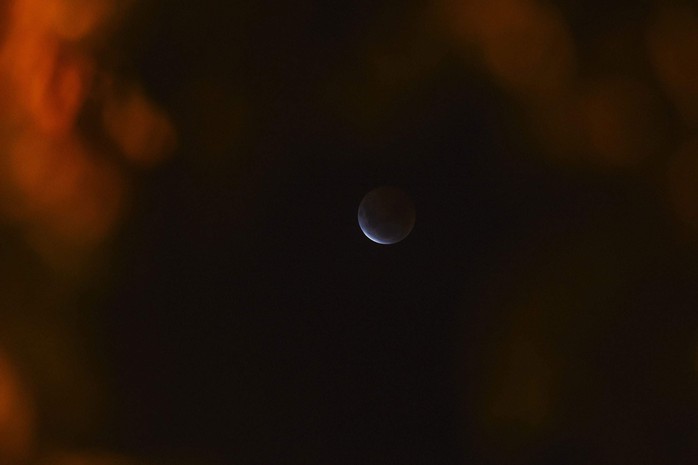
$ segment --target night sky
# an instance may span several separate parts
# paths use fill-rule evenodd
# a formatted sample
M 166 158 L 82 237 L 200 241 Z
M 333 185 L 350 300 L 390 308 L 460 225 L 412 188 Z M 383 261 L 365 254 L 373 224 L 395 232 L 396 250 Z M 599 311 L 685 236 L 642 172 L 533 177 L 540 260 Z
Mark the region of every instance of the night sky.
M 164 165 L 134 180 L 137 190 L 131 214 L 118 235 L 107 289 L 94 300 L 104 318 L 102 346 L 112 397 L 110 420 L 99 442 L 134 455 L 200 457 L 231 464 L 459 464 L 498 464 L 669 463 L 696 456 L 695 279 L 698 275 L 695 249 L 675 239 L 675 223 L 663 200 L 638 172 L 560 166 L 545 159 L 522 125 L 518 104 L 477 69 L 446 48 L 427 67 L 379 82 L 365 70 L 365 52 L 393 33 L 399 52 L 402 28 L 420 11 L 417 2 L 264 2 L 160 1 L 138 10 L 119 37 L 125 71 L 141 77 L 146 92 L 170 113 L 180 136 L 177 151 Z M 383 185 L 401 186 L 414 200 L 418 219 L 410 236 L 398 244 L 383 247 L 366 239 L 355 219 L 359 202 L 370 189 Z M 192 89 L 209 90 L 200 101 Z

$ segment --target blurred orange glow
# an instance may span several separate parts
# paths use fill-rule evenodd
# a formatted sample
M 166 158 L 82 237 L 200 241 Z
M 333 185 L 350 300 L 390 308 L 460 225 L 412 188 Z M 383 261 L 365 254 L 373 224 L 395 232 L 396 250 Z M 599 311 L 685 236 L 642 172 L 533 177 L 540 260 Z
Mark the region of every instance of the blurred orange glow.
M 37 1 L 44 6 L 48 22 L 54 27 L 52 27 L 61 38 L 69 40 L 75 40 L 82 39 L 100 28 L 113 11 L 113 4 L 112 0 L 70 0 L 46 2 L 45 0 Z
M 687 6 L 683 7 L 674 6 L 663 8 L 650 28 L 647 37 L 649 56 L 655 71 L 665 91 L 688 123 L 695 127 L 698 123 L 698 15 L 695 10 Z
M 95 159 L 79 139 L 73 138 L 54 143 L 29 134 L 18 139 L 9 156 L 9 165 L 13 180 L 18 189 L 19 199 L 15 199 L 11 207 L 23 220 L 44 228 L 68 240 L 82 242 L 86 245 L 93 244 L 103 238 L 116 219 L 122 196 L 121 180 L 117 172 L 105 162 Z
M 0 463 L 20 463 L 28 458 L 33 448 L 35 429 L 35 415 L 33 403 L 27 392 L 23 387 L 17 372 L 4 352 L 0 352 Z
M 487 390 L 489 398 L 485 422 L 495 427 L 505 424 L 517 424 L 529 428 L 539 427 L 550 418 L 552 378 L 552 367 L 540 345 L 541 338 L 534 338 L 532 334 L 536 329 L 535 324 L 528 320 L 517 327 L 497 351 L 493 360 L 491 382 Z M 534 321 L 537 319 L 533 312 L 528 311 L 521 314 L 522 319 L 529 317 Z
M 95 52 L 91 47 L 98 35 L 116 17 L 117 5 L 111 0 L 12 0 L 7 6 L 5 21 L 7 26 L 0 48 L 0 101 L 4 104 L 0 110 L 0 143 L 5 153 L 4 170 L 0 171 L 5 187 L 2 205 L 5 215 L 21 223 L 30 237 L 54 237 L 81 247 L 86 250 L 99 244 L 112 230 L 120 216 L 126 191 L 126 175 L 111 158 L 96 147 L 93 133 L 90 143 L 77 122 L 88 95 L 102 111 L 104 127 L 98 130 L 96 135 L 111 138 L 119 155 L 144 167 L 151 167 L 175 146 L 176 133 L 167 115 L 153 104 L 135 83 L 121 83 L 118 78 L 97 70 Z M 108 84 L 105 92 L 94 92 L 97 75 Z M 125 93 L 117 92 L 117 88 L 130 90 Z
M 511 314 L 506 327 L 491 341 L 492 349 L 487 357 L 481 396 L 478 402 L 479 422 L 482 433 L 481 447 L 486 456 L 494 463 L 526 463 L 525 457 L 535 453 L 537 440 L 547 434 L 556 419 L 555 404 L 558 400 L 558 386 L 555 378 L 556 368 L 547 343 L 550 336 L 546 331 L 547 317 L 543 309 L 532 305 L 522 307 Z
M 82 39 L 97 29 L 108 15 L 113 5 L 111 0 L 10 0 L 11 5 L 10 9 L 11 23 L 22 34 L 26 34 L 30 31 L 44 31 L 56 36 L 61 39 L 72 40 Z
M 563 18 L 552 6 L 531 0 L 467 0 L 457 3 L 455 20 L 456 35 L 475 45 L 480 51 L 488 69 L 499 82 L 509 90 L 526 95 L 557 95 L 568 89 L 576 67 L 571 37 Z
M 608 166 L 631 166 L 645 159 L 659 148 L 662 138 L 657 115 L 658 111 L 655 99 L 650 89 L 640 82 L 628 79 L 614 78 L 608 78 L 588 84 L 588 89 L 582 96 L 580 102 L 581 122 L 586 134 L 588 147 L 595 162 Z
M 507 370 L 500 380 L 502 384 L 495 390 L 490 408 L 491 421 L 506 423 L 510 422 L 523 424 L 529 427 L 539 426 L 546 418 L 549 408 L 549 400 L 548 396 L 550 369 L 534 348 L 531 341 L 520 341 L 511 351 L 505 364 Z
M 84 99 L 91 75 L 91 66 L 88 57 L 73 51 L 67 44 L 63 43 L 52 27 L 53 23 L 44 16 L 65 2 L 41 2 L 26 0 L 13 2 L 10 14 L 10 25 L 0 56 L 0 64 L 9 81 L 19 111 L 27 116 L 43 132 L 57 136 L 64 135 L 72 129 L 78 111 Z
M 175 145 L 176 134 L 167 116 L 143 95 L 142 91 L 135 88 L 120 98 L 113 97 L 106 99 L 103 116 L 104 125 L 108 134 L 117 144 L 125 157 L 140 164 L 151 166 L 161 161 L 163 156 L 169 152 Z

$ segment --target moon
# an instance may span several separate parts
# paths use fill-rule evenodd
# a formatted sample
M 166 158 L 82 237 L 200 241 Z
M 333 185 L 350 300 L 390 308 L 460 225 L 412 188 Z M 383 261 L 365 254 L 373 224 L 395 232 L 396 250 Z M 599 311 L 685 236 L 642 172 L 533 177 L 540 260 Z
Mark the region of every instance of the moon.
M 398 243 L 407 237 L 413 229 L 416 217 L 414 206 L 409 196 L 401 189 L 389 186 L 383 186 L 372 190 L 365 195 L 360 203 L 358 211 L 358 222 L 361 229 L 367 238 L 376 243 L 385 245 Z

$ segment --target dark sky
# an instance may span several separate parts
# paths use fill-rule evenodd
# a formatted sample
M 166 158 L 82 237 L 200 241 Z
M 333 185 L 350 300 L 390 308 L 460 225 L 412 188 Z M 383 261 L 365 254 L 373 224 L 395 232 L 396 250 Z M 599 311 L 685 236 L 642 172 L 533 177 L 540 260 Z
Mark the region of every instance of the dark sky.
M 395 2 L 255 2 L 246 6 L 217 2 L 162 1 L 134 20 L 132 34 L 124 33 L 124 51 L 149 94 L 170 112 L 180 132 L 180 148 L 169 162 L 141 180 L 135 209 L 119 240 L 113 283 L 103 305 L 107 313 L 107 346 L 114 384 L 113 446 L 139 454 L 178 453 L 209 456 L 230 464 L 483 463 L 584 463 L 604 456 L 644 463 L 695 455 L 689 438 L 695 436 L 695 374 L 676 360 L 694 356 L 695 254 L 680 248 L 670 236 L 671 221 L 655 193 L 630 175 L 561 168 L 543 162 L 517 125 L 517 106 L 477 72 L 446 51 L 429 73 L 389 99 L 373 100 L 362 71 L 362 54 L 391 7 L 401 12 L 386 28 L 392 30 L 418 6 Z M 484 422 L 480 406 L 492 387 L 488 361 L 511 337 L 512 332 L 543 331 L 538 340 L 554 355 L 553 421 L 542 431 Z M 380 246 L 364 238 L 355 219 L 358 203 L 368 190 L 386 184 L 402 186 L 414 199 L 418 218 L 411 236 L 395 246 Z M 215 154 L 201 144 L 199 113 L 192 113 L 186 90 L 209 82 L 244 108 L 240 131 L 231 147 Z M 517 307 L 536 301 L 542 309 L 539 323 L 517 325 Z M 356 100 L 359 110 L 342 112 L 344 102 Z M 212 120 L 226 117 L 225 108 L 216 108 Z

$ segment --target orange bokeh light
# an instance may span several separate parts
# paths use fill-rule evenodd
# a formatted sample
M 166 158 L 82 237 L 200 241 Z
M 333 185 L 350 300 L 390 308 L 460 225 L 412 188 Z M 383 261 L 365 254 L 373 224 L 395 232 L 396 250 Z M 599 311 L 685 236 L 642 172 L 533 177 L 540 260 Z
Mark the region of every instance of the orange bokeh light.
M 661 83 L 666 93 L 680 112 L 687 123 L 694 127 L 698 124 L 698 14 L 693 10 L 687 7 L 675 7 L 662 9 L 648 31 L 647 40 L 649 56 L 655 72 Z
M 453 18 L 456 36 L 475 46 L 479 51 L 487 68 L 498 81 L 509 90 L 523 94 L 546 95 L 557 95 L 567 90 L 576 68 L 574 53 L 570 34 L 561 14 L 552 7 L 532 0 L 468 0 L 457 3 L 457 13 Z
M 588 150 L 593 160 L 603 166 L 633 166 L 644 160 L 659 148 L 662 141 L 661 126 L 658 121 L 656 100 L 649 87 L 636 80 L 617 78 L 605 78 L 589 83 L 586 90 L 580 98 L 579 109 L 581 116 L 580 121 L 586 137 Z
M 133 161 L 137 166 L 151 167 L 160 162 L 176 143 L 176 132 L 166 113 L 151 102 L 137 85 L 98 68 L 96 43 L 98 34 L 116 20 L 117 5 L 111 0 L 15 0 L 8 4 L 4 19 L 7 27 L 0 49 L 0 81 L 4 84 L 0 96 L 4 104 L 0 111 L 0 145 L 5 148 L 4 170 L 0 172 L 6 187 L 2 201 L 5 215 L 21 222 L 30 236 L 54 236 L 88 250 L 97 245 L 112 231 L 123 211 L 123 199 L 127 190 L 126 173 L 114 159 L 114 155 Z M 104 116 L 101 127 L 88 137 L 78 122 L 88 97 Z M 108 141 L 94 141 L 95 136 L 111 139 L 114 154 L 105 152 Z M 125 93 L 116 91 L 117 87 L 131 90 Z M 96 86 L 104 82 L 117 84 Z
M 33 451 L 35 437 L 35 411 L 32 399 L 28 392 L 23 386 L 18 372 L 4 352 L 0 350 L 0 463 L 20 463 L 28 458 Z
M 176 143 L 176 133 L 166 114 L 149 100 L 140 89 L 134 87 L 119 98 L 114 95 L 108 97 L 105 103 L 103 114 L 103 121 L 106 132 L 119 147 L 126 158 L 138 164 L 151 167 L 161 161 L 166 154 L 170 152 Z

